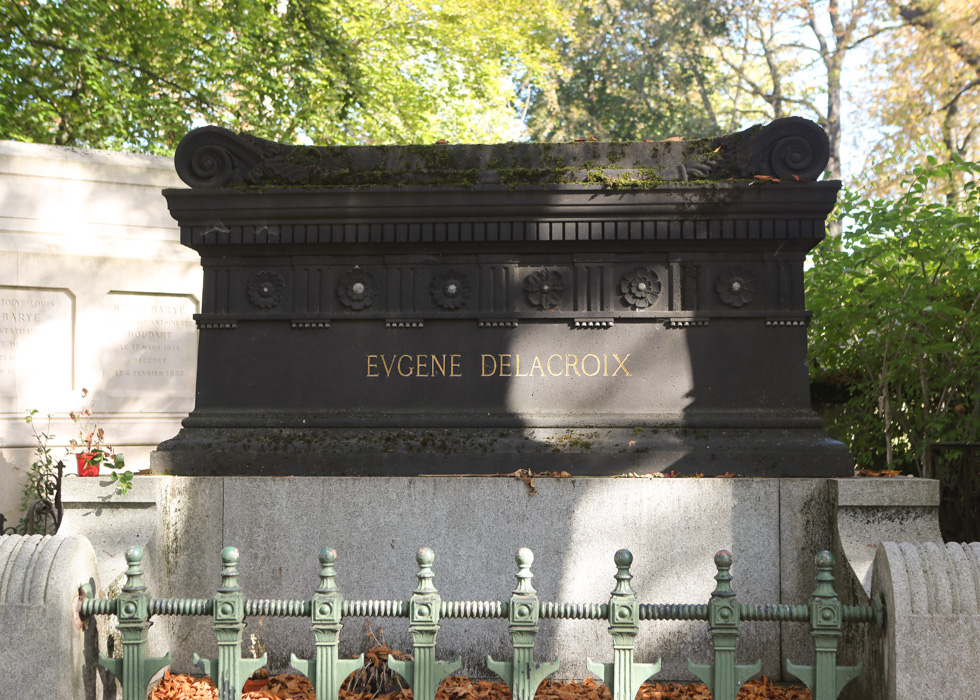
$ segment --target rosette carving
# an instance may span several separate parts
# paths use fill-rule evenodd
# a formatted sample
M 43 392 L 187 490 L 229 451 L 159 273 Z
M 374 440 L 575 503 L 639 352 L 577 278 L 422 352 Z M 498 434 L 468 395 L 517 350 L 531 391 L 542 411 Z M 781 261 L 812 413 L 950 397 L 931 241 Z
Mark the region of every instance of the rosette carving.
M 736 308 L 740 307 L 751 302 L 754 298 L 756 287 L 755 275 L 749 269 L 738 267 L 732 267 L 720 274 L 716 282 L 715 288 L 722 302 Z
M 565 290 L 564 284 L 561 276 L 558 272 L 550 270 L 540 270 L 531 273 L 524 279 L 524 289 L 530 303 L 543 309 L 551 309 L 557 307 L 560 303 Z
M 275 272 L 269 271 L 260 271 L 251 277 L 247 285 L 247 296 L 250 302 L 258 308 L 267 309 L 277 306 L 282 300 L 284 296 L 286 285 L 282 276 Z
M 343 305 L 355 311 L 359 311 L 373 304 L 377 297 L 379 288 L 377 283 L 371 274 L 359 268 L 355 268 L 341 276 L 336 289 L 338 297 Z
M 449 310 L 455 310 L 466 304 L 471 294 L 471 289 L 466 275 L 454 270 L 450 270 L 433 277 L 430 287 L 430 293 L 434 302 L 443 308 Z
M 624 275 L 620 282 L 620 289 L 624 303 L 635 310 L 648 308 L 657 300 L 663 286 L 655 272 L 644 267 L 639 267 Z

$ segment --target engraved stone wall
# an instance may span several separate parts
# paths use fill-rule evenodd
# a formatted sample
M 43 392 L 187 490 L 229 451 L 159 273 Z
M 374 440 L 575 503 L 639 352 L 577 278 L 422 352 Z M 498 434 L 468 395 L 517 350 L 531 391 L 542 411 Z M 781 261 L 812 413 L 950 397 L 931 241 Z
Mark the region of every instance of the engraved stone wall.
M 200 309 L 202 275 L 197 255 L 179 244 L 179 230 L 167 213 L 160 189 L 178 184 L 171 159 L 0 141 L 0 484 L 0 512 L 12 520 L 18 519 L 22 478 L 35 457 L 31 426 L 24 422 L 25 410 L 38 409 L 42 421 L 36 427 L 55 436 L 49 443 L 55 460 L 66 456 L 65 446 L 75 431 L 67 413 L 82 408 L 81 388 L 89 389 L 90 404 L 111 445 L 126 456 L 127 465 L 136 470 L 148 468 L 150 450 L 178 429 L 180 420 L 194 407 L 198 331 L 192 315 Z M 50 429 L 44 416 L 54 414 Z

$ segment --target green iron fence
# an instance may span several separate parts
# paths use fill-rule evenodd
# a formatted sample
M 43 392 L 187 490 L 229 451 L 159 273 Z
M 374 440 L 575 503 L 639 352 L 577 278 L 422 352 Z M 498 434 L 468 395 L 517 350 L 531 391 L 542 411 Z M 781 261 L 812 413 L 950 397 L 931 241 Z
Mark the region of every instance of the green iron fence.
M 787 664 L 787 670 L 809 688 L 815 700 L 835 700 L 846 683 L 861 673 L 864 666 L 837 666 L 837 652 L 844 622 L 884 624 L 881 601 L 872 606 L 842 606 L 833 589 L 833 556 L 825 550 L 816 556 L 816 587 L 809 605 L 757 605 L 740 603 L 732 586 L 732 555 L 724 550 L 715 554 L 716 585 L 708 604 L 640 604 L 630 584 L 633 555 L 625 549 L 615 553 L 616 583 L 607 604 L 540 603 L 531 582 L 532 551 L 523 547 L 517 554 L 517 584 L 509 601 L 443 601 L 433 583 L 433 551 L 425 547 L 417 552 L 417 585 L 409 601 L 344 600 L 336 584 L 336 551 L 325 548 L 320 551 L 320 583 L 310 600 L 247 600 L 238 584 L 239 550 L 228 546 L 220 553 L 223 566 L 221 585 L 212 599 L 159 599 L 151 597 L 143 581 L 143 550 L 137 546 L 127 550 L 127 581 L 116 599 L 96 599 L 88 589 L 80 607 L 83 617 L 100 614 L 115 615 L 122 640 L 122 658 L 108 658 L 100 654 L 99 662 L 122 682 L 123 700 L 143 700 L 150 678 L 170 662 L 170 656 L 149 658 L 147 638 L 151 615 L 211 616 L 218 647 L 217 659 L 194 658 L 194 663 L 216 682 L 220 700 L 240 700 L 243 685 L 251 673 L 266 665 L 266 654 L 257 659 L 242 658 L 242 634 L 247 616 L 309 617 L 315 640 L 315 655 L 311 660 L 291 656 L 291 665 L 312 680 L 317 700 L 336 700 L 343 679 L 363 666 L 363 658 L 338 659 L 339 634 L 343 617 L 408 617 L 413 644 L 413 660 L 389 660 L 389 667 L 405 679 L 417 700 L 433 700 L 441 680 L 461 667 L 461 657 L 449 662 L 436 660 L 436 639 L 441 620 L 459 618 L 507 618 L 514 651 L 511 662 L 487 658 L 487 667 L 507 683 L 515 700 L 532 700 L 539 683 L 559 668 L 559 661 L 534 662 L 533 649 L 540 619 L 608 620 L 614 651 L 613 663 L 587 662 L 587 668 L 609 686 L 613 700 L 633 700 L 641 684 L 660 671 L 661 662 L 643 663 L 634 662 L 634 644 L 641 622 L 660 620 L 707 620 L 714 651 L 713 663 L 698 664 L 688 660 L 689 670 L 707 684 L 715 700 L 733 700 L 742 684 L 761 671 L 761 660 L 749 665 L 735 664 L 735 648 L 741 621 L 809 622 L 816 652 L 814 665 Z

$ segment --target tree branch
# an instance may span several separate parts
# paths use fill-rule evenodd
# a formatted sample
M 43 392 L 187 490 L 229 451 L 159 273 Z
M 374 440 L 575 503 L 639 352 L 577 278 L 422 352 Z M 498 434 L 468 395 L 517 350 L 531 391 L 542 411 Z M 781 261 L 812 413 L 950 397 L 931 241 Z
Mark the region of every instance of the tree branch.
M 980 76 L 980 46 L 973 45 L 965 39 L 951 31 L 948 27 L 941 25 L 941 18 L 937 18 L 936 9 L 923 6 L 922 0 L 914 0 L 904 3 L 899 0 L 889 0 L 889 4 L 897 11 L 907 25 L 919 28 L 935 36 L 946 46 L 959 56 L 962 61 Z

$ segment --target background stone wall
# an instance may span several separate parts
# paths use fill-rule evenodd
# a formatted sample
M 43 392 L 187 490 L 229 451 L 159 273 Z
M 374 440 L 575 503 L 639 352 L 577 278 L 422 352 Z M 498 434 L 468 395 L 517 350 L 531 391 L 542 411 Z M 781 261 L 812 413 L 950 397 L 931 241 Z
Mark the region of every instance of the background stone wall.
M 161 441 L 176 433 L 181 419 L 192 409 L 196 372 L 197 332 L 192 316 L 199 308 L 201 270 L 197 254 L 179 244 L 177 226 L 170 216 L 160 189 L 181 186 L 169 158 L 0 141 L 0 484 L 0 511 L 13 521 L 18 515 L 21 487 L 33 457 L 34 438 L 23 418 L 27 409 L 56 414 L 49 431 L 57 437 L 51 444 L 65 445 L 75 432 L 66 413 L 82 407 L 81 388 L 90 390 L 91 407 L 105 430 L 108 443 L 125 454 L 131 469 L 147 468 L 149 452 Z M 65 454 L 60 446 L 51 453 L 58 459 Z

